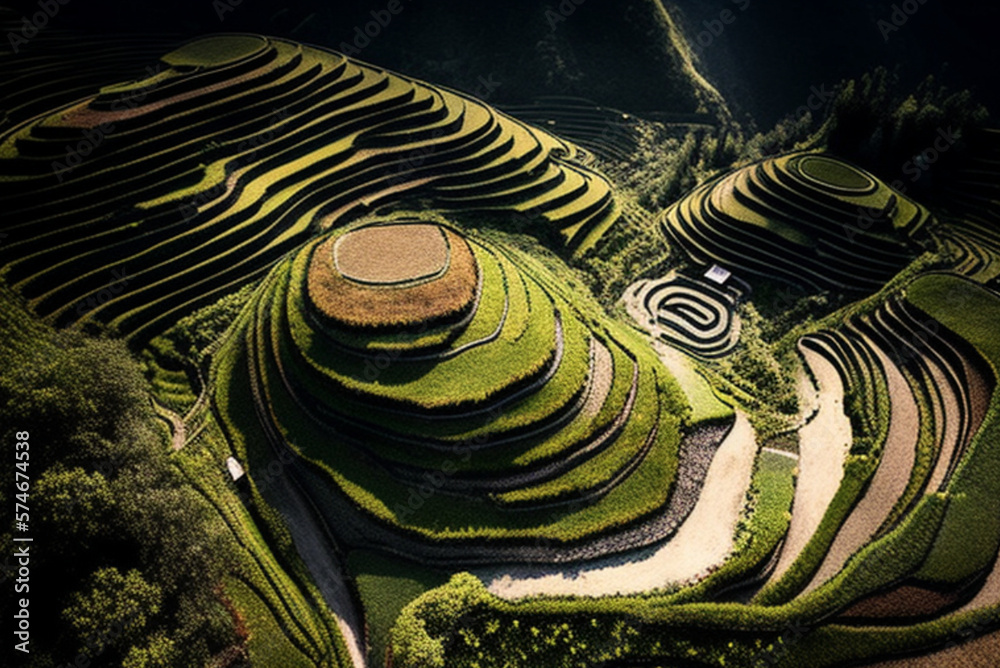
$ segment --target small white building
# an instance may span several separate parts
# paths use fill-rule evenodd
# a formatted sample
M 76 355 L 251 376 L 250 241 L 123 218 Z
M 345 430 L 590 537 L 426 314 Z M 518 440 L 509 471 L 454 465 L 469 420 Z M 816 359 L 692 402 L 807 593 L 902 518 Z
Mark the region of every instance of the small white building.
M 226 463 L 228 471 L 233 481 L 234 482 L 238 481 L 245 475 L 245 471 L 242 465 L 233 457 L 231 456 L 227 458 Z
M 704 275 L 705 278 L 721 286 L 725 284 L 733 274 L 730 271 L 714 263 L 709 270 Z

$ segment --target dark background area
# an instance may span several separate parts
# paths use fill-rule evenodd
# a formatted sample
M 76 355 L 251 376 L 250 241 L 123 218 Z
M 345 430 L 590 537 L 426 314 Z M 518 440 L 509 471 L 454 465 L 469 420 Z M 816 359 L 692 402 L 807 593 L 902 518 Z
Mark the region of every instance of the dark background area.
M 684 113 L 696 112 L 698 106 L 690 80 L 680 75 L 676 55 L 658 18 L 657 0 L 577 0 L 579 7 L 568 0 L 549 2 L 471 2 L 467 0 L 398 0 L 402 10 L 394 16 L 385 12 L 391 0 L 270 2 L 259 0 L 174 0 L 170 2 L 119 3 L 106 0 L 69 0 L 50 26 L 105 33 L 168 32 L 190 37 L 219 32 L 254 32 L 337 49 L 361 46 L 359 52 L 347 51 L 353 57 L 413 77 L 475 93 L 483 79 L 501 83 L 489 101 L 495 104 L 526 102 L 543 95 L 583 96 L 607 105 L 634 110 L 663 110 Z M 391 18 L 385 26 L 377 25 L 376 37 L 357 37 L 373 20 L 372 11 Z M 38 8 L 31 2 L 20 2 L 19 12 Z M 559 13 L 560 1 L 573 11 Z
M 703 22 L 717 19 L 723 10 L 730 9 L 737 18 L 701 53 L 707 74 L 735 110 L 750 113 L 764 129 L 806 102 L 812 86 L 832 86 L 844 79 L 855 78 L 881 64 L 897 75 L 904 90 L 910 89 L 931 73 L 949 88 L 970 88 L 978 99 L 989 107 L 994 119 L 1000 106 L 1000 38 L 1000 2 L 985 0 L 911 0 L 919 9 L 885 39 L 877 21 L 890 21 L 894 5 L 903 5 L 902 0 L 821 2 L 787 0 L 675 0 L 690 40 L 695 43 L 699 32 L 707 30 Z
M 576 7 L 565 21 L 550 22 L 547 11 L 559 13 L 560 1 L 520 0 L 477 2 L 466 0 L 399 0 L 404 8 L 355 57 L 416 77 L 475 93 L 482 76 L 502 83 L 489 101 L 498 104 L 523 103 L 543 95 L 573 95 L 632 112 L 655 111 L 691 114 L 698 106 L 692 85 L 677 73 L 677 57 L 656 20 L 655 0 L 576 0 L 562 0 L 563 7 Z M 1000 98 L 996 68 L 1000 61 L 1000 2 L 964 0 L 907 0 L 917 11 L 886 40 L 876 22 L 891 19 L 894 1 L 806 2 L 802 0 L 674 0 L 675 13 L 691 41 L 726 9 L 737 17 L 701 53 L 703 73 L 717 86 L 740 120 L 754 119 L 763 130 L 807 101 L 812 86 L 828 86 L 883 65 L 898 75 L 902 87 L 909 88 L 931 73 L 953 88 L 971 88 L 996 116 Z M 278 3 L 261 0 L 174 0 L 170 2 L 118 2 L 110 0 L 70 0 L 50 25 L 101 33 L 170 32 L 184 37 L 219 32 L 257 32 L 335 48 L 354 42 L 357 28 L 372 20 L 370 12 L 385 10 L 389 0 L 304 0 Z M 38 9 L 34 2 L 9 2 L 21 12 Z

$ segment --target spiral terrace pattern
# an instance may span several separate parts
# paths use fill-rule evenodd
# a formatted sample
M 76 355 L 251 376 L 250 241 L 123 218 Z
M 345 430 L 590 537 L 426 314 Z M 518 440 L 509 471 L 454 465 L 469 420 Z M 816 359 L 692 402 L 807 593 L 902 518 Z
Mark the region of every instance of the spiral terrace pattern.
M 642 315 L 649 317 L 639 323 L 644 329 L 651 330 L 664 341 L 693 354 L 706 358 L 716 358 L 728 354 L 739 341 L 740 321 L 735 309 L 735 299 L 731 294 L 707 284 L 681 275 L 672 275 L 659 280 L 647 282 L 637 288 L 636 299 L 642 306 Z
M 431 208 L 492 215 L 498 223 L 520 213 L 546 235 L 557 232 L 569 250 L 582 253 L 616 219 L 617 209 L 608 182 L 598 174 L 569 160 L 577 151 L 573 146 L 510 118 L 465 95 L 405 78 L 321 49 L 254 35 L 234 35 L 197 40 L 167 55 L 147 79 L 105 87 L 98 94 L 12 128 L 0 140 L 0 198 L 8 241 L 1 250 L 10 281 L 28 298 L 37 312 L 64 325 L 83 316 L 111 324 L 140 344 L 185 313 L 211 302 L 266 270 L 282 256 L 314 235 L 371 208 L 419 199 Z M 96 307 L 81 307 L 98 292 L 105 295 Z M 121 273 L 127 275 L 127 290 L 121 289 Z
M 917 248 L 913 240 L 931 218 L 928 210 L 892 190 L 871 175 L 845 162 L 822 154 L 797 153 L 758 162 L 705 183 L 663 213 L 663 229 L 694 261 L 707 264 L 717 262 L 734 269 L 816 289 L 875 291 L 907 264 Z
M 582 314 L 547 272 L 528 257 L 429 221 L 402 220 L 340 230 L 316 239 L 277 266 L 266 279 L 231 342 L 219 350 L 215 373 L 223 415 L 242 403 L 232 398 L 252 388 L 258 416 L 234 415 L 233 428 L 244 434 L 269 433 L 269 447 L 290 447 L 308 463 L 315 498 L 336 496 L 353 504 L 355 519 L 398 533 L 401 539 L 448 546 L 460 557 L 464 540 L 492 540 L 525 545 L 542 538 L 570 544 L 619 530 L 665 507 L 673 485 L 679 442 L 679 406 L 670 406 L 677 387 L 631 333 L 596 316 Z M 443 233 L 451 250 L 448 264 L 434 277 L 389 284 L 362 283 L 342 276 L 331 256 L 353 238 L 353 253 L 407 245 L 389 241 L 394 234 L 404 241 L 417 228 Z M 405 319 L 394 317 L 396 309 L 408 309 Z

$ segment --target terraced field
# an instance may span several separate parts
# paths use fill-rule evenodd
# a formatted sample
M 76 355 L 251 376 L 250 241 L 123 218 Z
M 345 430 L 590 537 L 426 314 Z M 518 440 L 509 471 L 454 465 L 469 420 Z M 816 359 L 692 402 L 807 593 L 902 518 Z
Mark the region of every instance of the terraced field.
M 441 222 L 404 220 L 361 225 L 319 237 L 280 263 L 268 276 L 229 343 L 216 354 L 217 404 L 234 432 L 268 434 L 268 447 L 279 453 L 289 447 L 302 461 L 302 481 L 331 521 L 352 526 L 365 543 L 428 562 L 465 563 L 499 559 L 571 561 L 574 554 L 611 552 L 624 548 L 614 536 L 664 511 L 675 483 L 684 395 L 653 355 L 623 328 L 580 311 L 542 267 L 521 254 L 463 234 Z M 410 247 L 415 231 L 450 249 L 449 261 L 429 278 L 423 266 L 409 279 L 382 283 L 341 274 L 343 250 L 376 258 L 384 249 Z M 638 542 L 663 538 L 663 528 Z
M 155 64 L 159 57 L 185 41 L 182 37 L 165 34 L 103 34 L 85 35 L 55 26 L 49 26 L 31 40 L 31 48 L 20 48 L 16 54 L 4 53 L 5 76 L 0 79 L 0 99 L 4 99 L 4 107 L 0 116 L 0 128 L 4 132 L 41 114 L 46 115 L 52 110 L 93 95 L 94 91 L 106 85 L 126 80 L 144 71 L 147 63 Z M 21 14 L 6 6 L 0 6 L 0 28 L 11 46 L 10 34 L 20 37 L 24 27 Z M 123 99 L 120 106 L 128 106 L 128 99 Z M 88 67 L 82 68 L 77 65 L 85 61 Z
M 556 659 L 560 647 L 599 665 L 733 665 L 826 666 L 867 665 L 883 657 L 925 652 L 956 638 L 971 639 L 990 632 L 1000 620 L 996 565 L 1000 544 L 1000 509 L 994 474 L 1000 455 L 995 447 L 997 356 L 994 331 L 1000 312 L 1000 299 L 972 281 L 952 275 L 928 274 L 913 281 L 895 299 L 871 301 L 873 308 L 853 314 L 840 328 L 821 331 L 804 339 L 804 354 L 823 357 L 840 376 L 854 440 L 844 466 L 844 478 L 806 544 L 783 571 L 772 570 L 783 551 L 796 544 L 766 541 L 760 551 L 737 539 L 731 559 L 715 572 L 700 577 L 697 586 L 671 593 L 589 599 L 549 598 L 496 601 L 465 580 L 450 584 L 478 611 L 449 650 L 450 658 L 464 666 L 484 637 L 507 652 L 532 657 L 519 665 Z M 782 528 L 770 504 L 792 500 L 777 482 L 775 464 L 775 457 L 753 477 L 758 496 L 749 523 L 760 513 L 753 535 L 763 540 L 768 525 L 782 533 L 797 523 L 796 514 L 815 510 L 792 504 L 792 520 Z M 599 582 L 600 573 L 583 569 L 560 585 L 549 576 L 535 581 L 493 580 L 491 589 L 507 597 L 507 592 L 584 593 Z M 941 654 L 977 665 L 991 655 L 992 635 Z M 731 591 L 741 580 L 745 603 L 711 602 L 711 591 Z M 437 619 L 420 605 L 440 605 L 430 593 L 410 607 L 422 619 Z M 964 313 L 962 304 L 973 299 L 981 306 L 974 316 Z M 933 338 L 914 337 L 914 332 L 933 330 Z M 563 634 L 583 642 L 561 640 Z
M 911 261 L 923 232 L 932 216 L 924 207 L 895 192 L 872 175 L 834 157 L 813 153 L 794 153 L 757 162 L 704 183 L 663 213 L 662 224 L 664 231 L 696 264 L 718 263 L 732 269 L 808 288 L 874 292 Z
M 710 359 L 726 355 L 738 344 L 740 331 L 740 320 L 736 310 L 736 296 L 731 292 L 711 285 L 706 282 L 678 274 L 673 274 L 658 280 L 641 282 L 629 288 L 626 299 L 630 313 L 640 326 L 665 342 L 699 357 Z
M 282 40 L 247 35 L 209 38 L 191 43 L 163 57 L 146 79 L 104 87 L 101 92 L 15 126 L 0 139 L 0 200 L 5 212 L 4 228 L 13 238 L 0 250 L 9 282 L 26 295 L 35 311 L 63 325 L 83 318 L 109 324 L 138 344 L 146 341 L 178 318 L 263 274 L 279 258 L 320 231 L 337 226 L 349 215 L 418 198 L 437 208 L 505 221 L 516 214 L 576 254 L 590 248 L 618 215 L 609 184 L 602 176 L 573 161 L 574 146 L 497 112 L 467 96 L 386 72 L 335 53 Z M 113 272 L 128 272 L 127 291 Z
M 945 193 L 943 207 L 948 224 L 944 232 L 946 241 L 952 250 L 956 270 L 983 283 L 995 282 L 1000 273 L 1000 216 L 996 204 L 1000 197 L 997 185 L 1000 174 L 1000 130 L 986 129 L 976 133 L 970 140 L 972 155 L 964 167 L 949 175 L 942 189 Z
M 900 299 L 893 299 L 872 313 L 847 321 L 842 330 L 825 332 L 804 342 L 808 348 L 824 357 L 838 369 L 849 398 L 846 403 L 856 437 L 838 495 L 830 501 L 827 514 L 792 570 L 810 574 L 799 582 L 805 595 L 827 583 L 866 545 L 893 530 L 926 496 L 944 493 L 976 434 L 982 429 L 987 399 L 996 383 L 982 357 L 958 336 L 948 333 L 933 316 Z M 869 601 L 845 612 L 847 617 L 862 616 L 877 608 L 882 616 L 904 616 L 909 599 L 921 585 L 906 584 L 899 590 L 908 594 L 886 594 L 879 607 Z M 810 553 L 823 556 L 811 566 L 807 565 Z
M 566 97 L 546 97 L 525 105 L 509 105 L 504 107 L 504 111 L 518 118 L 568 139 L 599 157 L 609 161 L 627 161 L 637 146 L 635 132 L 630 123 L 630 115 L 618 110 L 605 108 L 585 99 Z
M 399 75 L 323 48 L 246 33 L 202 38 L 175 49 L 171 39 L 80 43 L 95 68 L 79 76 L 48 64 L 68 51 L 53 31 L 48 55 L 19 60 L 0 89 L 9 106 L 0 126 L 0 276 L 41 320 L 126 339 L 148 369 L 149 389 L 182 483 L 195 488 L 232 535 L 236 563 L 218 587 L 230 597 L 246 654 L 260 665 L 459 667 L 924 665 L 995 660 L 1000 610 L 1000 131 L 978 130 L 962 168 L 943 172 L 930 209 L 862 169 L 824 152 L 796 152 L 718 171 L 712 161 L 744 140 L 694 114 L 632 124 L 629 114 L 577 98 L 549 97 L 501 112 L 471 96 Z M 698 136 L 633 164 L 689 156 L 661 185 L 702 183 L 661 212 L 649 210 L 664 192 L 640 192 L 646 171 L 617 188 L 593 166 L 609 164 L 620 179 L 657 124 L 698 126 Z M 776 283 L 801 287 L 769 324 L 755 299 Z M 613 261 L 630 276 L 619 304 L 593 298 Z M 168 50 L 141 78 L 120 83 L 128 59 Z M 800 409 L 771 410 L 794 373 L 800 374 Z M 662 233 L 667 244 L 636 253 L 618 221 L 644 243 Z M 716 263 L 735 272 L 717 285 L 703 269 Z

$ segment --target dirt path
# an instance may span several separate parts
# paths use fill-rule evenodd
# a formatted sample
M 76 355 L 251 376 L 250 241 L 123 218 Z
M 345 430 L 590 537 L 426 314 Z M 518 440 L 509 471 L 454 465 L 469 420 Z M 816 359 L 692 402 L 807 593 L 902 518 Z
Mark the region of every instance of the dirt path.
M 866 492 L 840 529 L 821 567 L 803 593 L 809 593 L 830 579 L 842 569 L 850 557 L 868 543 L 884 522 L 907 486 L 915 461 L 916 445 L 920 423 L 919 410 L 910 388 L 902 374 L 881 348 L 868 341 L 874 353 L 885 370 L 889 396 L 891 400 L 891 414 L 887 438 L 881 461 Z
M 941 396 L 941 410 L 944 420 L 936 419 L 936 429 L 938 441 L 941 445 L 941 450 L 927 486 L 927 491 L 937 491 L 941 486 L 951 466 L 956 451 L 961 445 L 963 418 L 962 413 L 964 409 L 961 400 L 952 389 L 944 372 L 939 366 L 933 363 L 930 367 L 930 373 Z
M 606 400 L 611 389 L 615 370 L 611 351 L 603 344 L 592 338 L 594 354 L 592 385 L 590 392 L 581 410 L 584 415 L 590 418 L 596 417 L 599 413 Z
M 816 380 L 816 386 L 806 383 L 812 391 L 801 400 L 803 405 L 816 405 L 816 411 L 808 422 L 799 430 L 799 470 L 792 509 L 792 518 L 783 548 L 770 582 L 779 580 L 800 554 L 817 529 L 842 480 L 844 464 L 852 441 L 851 424 L 843 407 L 844 387 L 836 368 L 825 358 L 815 351 L 800 346 L 799 350 Z
M 639 593 L 661 587 L 698 580 L 724 561 L 731 552 L 737 522 L 742 512 L 757 450 L 755 433 L 746 416 L 738 412 L 734 426 L 719 448 L 709 468 L 701 494 L 693 510 L 671 540 L 658 546 L 630 554 L 597 560 L 574 568 L 559 566 L 518 567 L 502 574 L 494 572 L 479 575 L 491 592 L 503 598 L 512 599 L 536 595 L 559 595 L 598 596 Z
M 338 554 L 337 542 L 322 513 L 302 486 L 294 459 L 280 475 L 272 476 L 266 499 L 282 516 L 289 531 L 296 550 L 304 562 L 330 611 L 335 618 L 355 668 L 367 668 L 364 631 L 365 623 L 363 610 L 357 605 L 348 584 L 348 578 Z M 251 382 L 255 410 L 273 454 L 281 461 L 282 449 L 288 447 L 263 418 L 262 399 L 257 383 Z
M 309 571 L 335 618 L 351 656 L 355 668 L 366 668 L 364 640 L 361 630 L 364 626 L 363 613 L 356 609 L 346 583 L 346 576 L 332 545 L 333 540 L 328 528 L 301 489 L 291 480 L 292 474 L 288 472 L 273 478 L 268 490 L 274 494 L 275 506 L 281 513 L 290 532 L 296 549 Z
M 172 436 L 171 443 L 172 450 L 176 451 L 181 449 L 187 441 L 186 428 L 184 421 L 180 415 L 151 399 L 155 411 L 158 417 L 167 423 L 171 431 Z
M 810 377 L 806 368 L 808 362 L 799 365 L 796 375 L 796 391 L 799 398 L 800 409 L 795 424 L 799 430 L 811 421 L 820 408 L 820 398 L 821 392 Z M 799 351 L 804 349 L 800 346 Z

